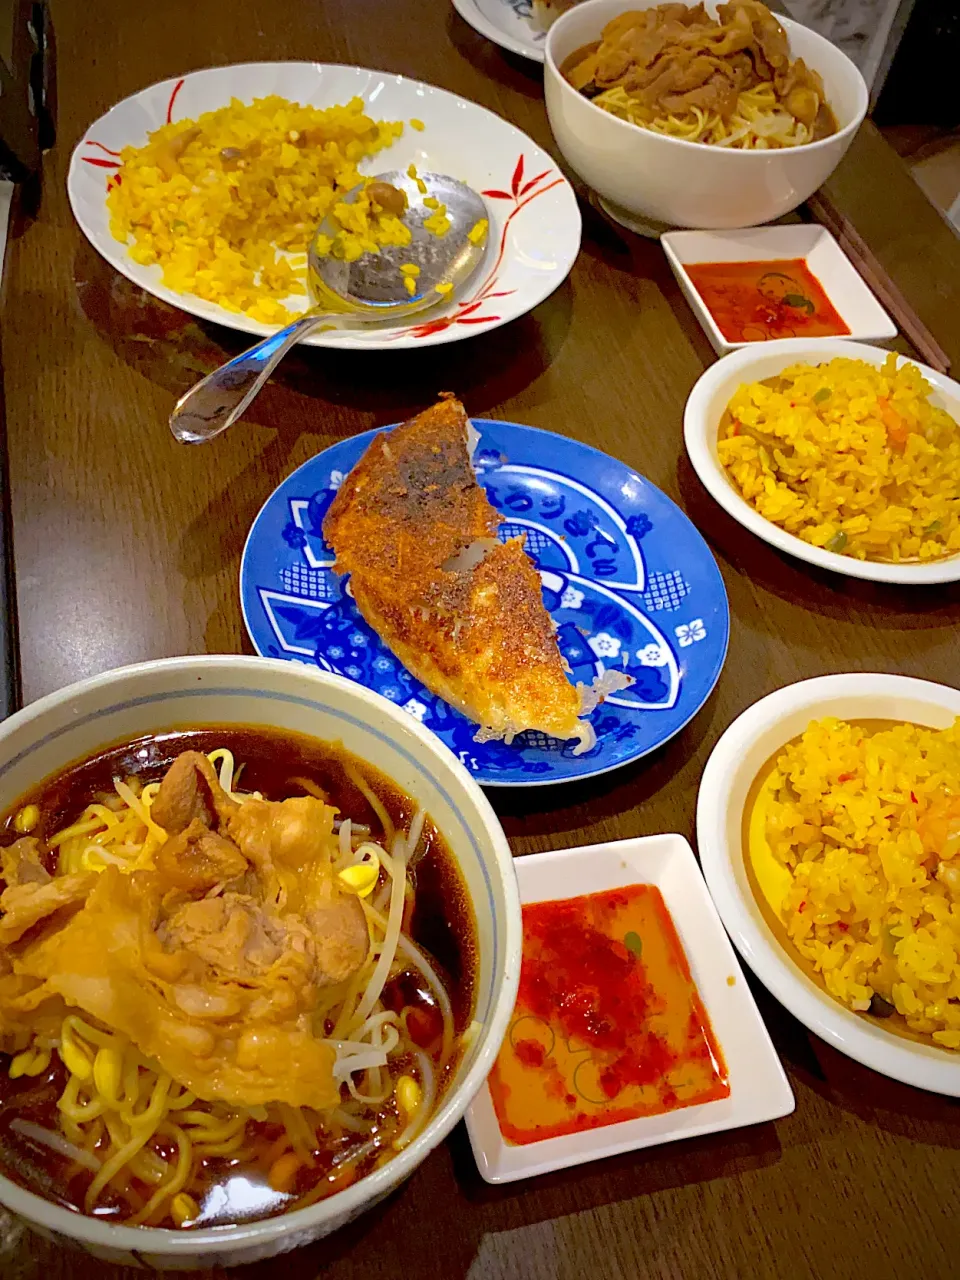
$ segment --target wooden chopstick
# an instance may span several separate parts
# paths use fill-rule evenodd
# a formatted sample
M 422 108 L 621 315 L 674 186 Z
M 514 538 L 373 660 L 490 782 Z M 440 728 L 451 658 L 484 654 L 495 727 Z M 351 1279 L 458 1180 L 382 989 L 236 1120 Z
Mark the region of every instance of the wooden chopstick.
M 12 515 L 10 507 L 4 406 L 0 396 L 0 720 L 19 709 L 21 704 L 20 663 L 15 580 L 12 544 Z
M 925 363 L 938 372 L 947 373 L 950 368 L 950 359 L 907 301 L 849 219 L 843 214 L 822 190 L 813 194 L 806 202 L 808 209 L 815 220 L 832 233 L 867 285 L 890 314 Z

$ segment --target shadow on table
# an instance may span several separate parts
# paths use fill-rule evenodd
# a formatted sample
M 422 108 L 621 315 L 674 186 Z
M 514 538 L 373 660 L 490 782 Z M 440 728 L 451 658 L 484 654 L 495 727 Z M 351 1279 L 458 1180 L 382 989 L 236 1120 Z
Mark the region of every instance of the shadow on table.
M 790 1016 L 781 1010 L 771 1018 L 765 1018 L 781 1057 L 789 1064 L 795 1081 L 809 1087 L 827 1102 L 853 1114 L 863 1123 L 923 1145 L 960 1149 L 960 1099 L 942 1096 L 888 1078 L 846 1056 L 796 1023 L 789 1048 L 779 1041 L 783 1038 L 774 1034 Z M 800 1039 L 806 1040 L 806 1045 L 796 1052 Z
M 689 724 L 667 743 L 635 762 L 612 770 L 607 774 L 547 787 L 488 788 L 487 794 L 509 838 L 521 839 L 535 830 L 540 847 L 563 847 L 573 842 L 561 838 L 609 818 L 617 818 L 620 837 L 642 833 L 643 804 L 689 768 L 691 772 L 689 787 L 696 790 L 699 772 L 694 766 L 705 739 L 711 739 L 716 706 L 716 698 L 712 695 Z M 638 832 L 626 832 L 624 823 L 638 819 Z M 550 835 L 543 837 L 544 814 L 549 814 Z
M 948 626 L 960 620 L 960 583 L 908 586 L 871 582 L 830 573 L 779 552 L 741 526 L 713 500 L 701 484 L 685 452 L 678 459 L 677 481 L 684 508 L 716 553 L 724 558 L 729 568 L 792 605 L 799 605 L 819 614 L 842 621 L 850 621 L 858 615 L 870 615 L 888 629 L 913 630 Z
M 851 1113 L 864 1123 L 918 1143 L 954 1149 L 960 1148 L 960 1100 L 925 1091 L 888 1078 L 848 1057 L 809 1031 L 773 997 L 748 969 L 745 976 L 776 1050 L 791 1078 L 794 1088 L 809 1088 L 830 1104 Z
M 265 486 L 262 478 L 284 475 L 290 467 L 291 442 L 279 433 L 266 442 L 263 448 L 253 452 L 238 474 L 233 476 L 183 530 L 180 538 L 178 561 L 180 570 L 188 581 L 205 579 L 225 566 L 236 566 L 243 543 L 237 546 L 238 530 L 243 540 L 267 497 L 272 485 Z
M 572 1211 L 582 1212 L 683 1186 L 741 1174 L 772 1165 L 781 1157 L 782 1149 L 773 1122 L 719 1134 L 685 1139 L 665 1146 L 625 1154 L 511 1184 L 496 1186 L 485 1183 L 476 1168 L 465 1127 L 459 1124 L 448 1141 L 459 1191 L 474 1205 L 495 1207 L 509 1205 L 510 1226 L 515 1227 L 556 1218 Z
M 683 333 L 705 369 L 718 358 L 678 285 L 658 240 L 633 233 L 614 221 L 600 208 L 595 195 L 577 184 L 583 223 L 582 252 L 610 269 L 652 283 L 665 299 Z
M 244 420 L 283 432 L 292 423 L 309 423 L 323 402 L 371 414 L 386 424 L 408 416 L 432 402 L 441 390 L 452 390 L 465 400 L 469 412 L 479 415 L 514 397 L 544 373 L 567 338 L 572 316 L 572 288 L 567 282 L 531 312 L 502 327 L 446 345 L 396 350 L 366 351 L 300 347 L 289 355 L 246 414 Z M 177 399 L 208 373 L 255 343 L 256 337 L 202 321 L 153 297 L 118 273 L 86 243 L 76 252 L 74 278 L 80 308 L 102 337 L 126 363 Z
M 451 7 L 447 19 L 447 33 L 451 43 L 465 60 L 485 77 L 528 98 L 543 99 L 543 73 L 542 64 L 507 50 L 476 31 Z

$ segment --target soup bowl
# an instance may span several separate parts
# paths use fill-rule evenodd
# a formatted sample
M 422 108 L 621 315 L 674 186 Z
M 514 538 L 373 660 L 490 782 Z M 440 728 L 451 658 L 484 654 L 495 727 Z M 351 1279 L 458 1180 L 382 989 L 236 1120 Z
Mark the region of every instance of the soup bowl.
M 842 1053 L 882 1074 L 916 1087 L 960 1098 L 960 1053 L 902 1037 L 842 1005 L 812 978 L 780 941 L 767 920 L 748 875 L 743 836 L 744 815 L 754 783 L 773 756 L 805 731 L 810 722 L 828 717 L 851 721 L 872 720 L 906 722 L 935 729 L 946 729 L 960 714 L 960 689 L 895 674 L 851 673 L 818 677 L 781 688 L 756 702 L 738 717 L 718 741 L 703 772 L 697 800 L 697 840 L 703 875 L 724 925 L 745 962 L 776 999 L 806 1027 Z
M 611 216 L 640 233 L 655 234 L 674 226 L 707 229 L 746 227 L 768 222 L 795 209 L 830 176 L 848 149 L 867 111 L 869 96 L 863 77 L 850 59 L 825 38 L 787 18 L 777 15 L 789 37 L 792 58 L 800 57 L 823 77 L 827 98 L 840 129 L 831 137 L 793 148 L 751 151 L 705 145 L 658 134 L 617 118 L 578 93 L 560 73 L 564 62 L 578 49 L 598 39 L 607 23 L 624 12 L 656 7 L 656 0 L 589 0 L 565 13 L 550 29 L 545 46 L 545 99 L 552 132 L 568 165 L 595 191 Z M 707 3 L 707 10 L 716 15 L 717 3 Z
M 164 1269 L 198 1269 L 252 1262 L 305 1245 L 345 1225 L 394 1190 L 448 1134 L 486 1078 L 499 1049 L 514 1004 L 519 976 L 522 926 L 516 881 L 509 847 L 491 805 L 456 757 L 415 719 L 380 696 L 350 681 L 297 664 L 242 656 L 200 656 L 148 662 L 99 675 L 45 697 L 0 724 L 0 812 L 9 809 L 18 798 L 49 775 L 116 742 L 170 729 L 216 725 L 261 726 L 336 742 L 376 768 L 428 812 L 456 860 L 472 900 L 477 928 L 476 1014 L 480 1029 L 465 1051 L 435 1113 L 416 1138 L 387 1163 L 340 1192 L 309 1207 L 254 1222 L 187 1230 L 115 1225 L 72 1212 L 40 1197 L 0 1174 L 0 1202 L 46 1238 L 81 1248 L 102 1261 Z

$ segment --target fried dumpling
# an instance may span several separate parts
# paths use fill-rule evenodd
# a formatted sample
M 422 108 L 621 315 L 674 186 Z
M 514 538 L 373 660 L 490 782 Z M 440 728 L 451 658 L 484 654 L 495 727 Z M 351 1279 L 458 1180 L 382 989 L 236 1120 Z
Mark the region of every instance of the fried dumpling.
M 504 738 L 532 729 L 563 739 L 579 738 L 582 750 L 594 744 L 592 729 L 584 719 L 584 693 L 569 682 L 551 620 L 543 604 L 539 577 L 519 538 L 500 543 L 496 537 L 501 521 L 476 479 L 470 458 L 470 424 L 461 404 L 451 396 L 389 433 L 378 435 L 344 481 L 327 514 L 323 534 L 336 553 L 336 570 L 350 574 L 350 588 L 360 613 L 419 681 L 481 726 L 478 739 Z

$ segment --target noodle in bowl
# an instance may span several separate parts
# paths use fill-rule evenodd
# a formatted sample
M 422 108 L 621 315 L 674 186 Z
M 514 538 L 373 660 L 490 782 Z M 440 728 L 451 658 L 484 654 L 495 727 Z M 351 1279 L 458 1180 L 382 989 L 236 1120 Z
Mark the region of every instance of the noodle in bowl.
M 341 1102 L 334 1113 L 352 1162 L 365 1157 L 364 1117 L 393 1091 L 399 1061 L 418 1081 L 414 1104 L 398 1110 L 389 1159 L 370 1164 L 324 1199 L 303 1195 L 279 1216 L 179 1230 L 169 1229 L 161 1207 L 146 1205 L 119 1225 L 62 1208 L 0 1174 L 0 1201 L 42 1233 L 112 1262 L 183 1268 L 231 1265 L 272 1256 L 330 1233 L 393 1190 L 456 1123 L 493 1063 L 513 1005 L 519 968 L 520 915 L 510 853 L 496 819 L 478 787 L 445 748 L 409 716 L 354 683 L 285 663 L 242 657 L 170 659 L 108 673 L 41 700 L 0 726 L 0 808 L 6 811 L 45 779 L 122 742 L 205 727 L 326 741 L 380 773 L 407 803 L 403 824 L 385 814 L 374 838 L 341 816 L 328 846 L 335 875 L 363 876 L 372 864 L 374 888 L 353 907 L 362 910 L 368 956 L 316 1021 Z M 25 1136 L 81 1163 L 90 1143 L 91 1094 L 105 1089 L 119 1100 L 133 1081 L 138 1095 L 127 1099 L 126 1122 L 118 1106 L 93 1160 L 88 1154 L 90 1204 L 125 1161 L 144 1185 L 157 1159 L 141 1141 L 155 1112 L 164 1146 L 155 1179 L 166 1195 L 183 1188 L 192 1156 L 244 1154 L 249 1116 L 225 1103 L 204 1103 L 106 1024 L 75 1006 L 47 1044 L 32 1043 L 24 1056 L 54 1052 L 67 1071 L 58 1135 L 26 1113 L 10 1123 Z M 44 838 L 59 862 L 56 876 L 86 876 L 95 883 L 75 922 L 112 875 L 116 887 L 153 861 L 162 832 L 150 831 L 158 784 L 131 789 L 119 782 L 106 832 L 100 799 Z M 472 1023 L 463 1036 L 430 955 L 411 934 L 405 907 L 425 856 L 428 827 L 438 835 L 470 904 L 474 921 Z M 385 999 L 400 959 L 440 1003 L 443 1043 L 421 1053 L 406 1022 Z M 257 797 L 255 776 L 245 787 L 239 750 L 209 750 L 209 761 L 233 814 Z M 299 1107 L 252 1107 L 255 1120 L 272 1118 L 288 1130 L 277 1150 L 309 1144 Z M 105 1085 L 112 1061 L 122 1072 Z M 97 1063 L 96 1081 L 83 1063 Z
M 868 90 L 856 66 L 829 41 L 791 20 L 777 15 L 787 34 L 792 58 L 800 58 L 823 79 L 827 101 L 839 126 L 837 133 L 810 143 L 794 132 L 789 144 L 767 149 L 744 149 L 731 144 L 738 130 L 720 130 L 712 141 L 688 141 L 688 137 L 710 137 L 710 120 L 676 120 L 663 125 L 663 132 L 631 123 L 629 102 L 607 101 L 605 109 L 581 95 L 561 74 L 561 67 L 576 51 L 597 40 L 606 24 L 621 14 L 656 7 L 656 0 L 589 0 L 566 13 L 550 29 L 545 48 L 545 97 L 551 128 L 565 160 L 598 195 L 608 213 L 640 233 L 655 234 L 670 227 L 733 228 L 769 222 L 796 208 L 830 176 L 849 146 L 867 111 Z M 738 128 L 780 128 L 779 115 L 764 98 L 764 87 L 740 95 L 739 112 L 753 117 L 740 122 Z M 718 5 L 709 2 L 706 9 L 715 15 Z

